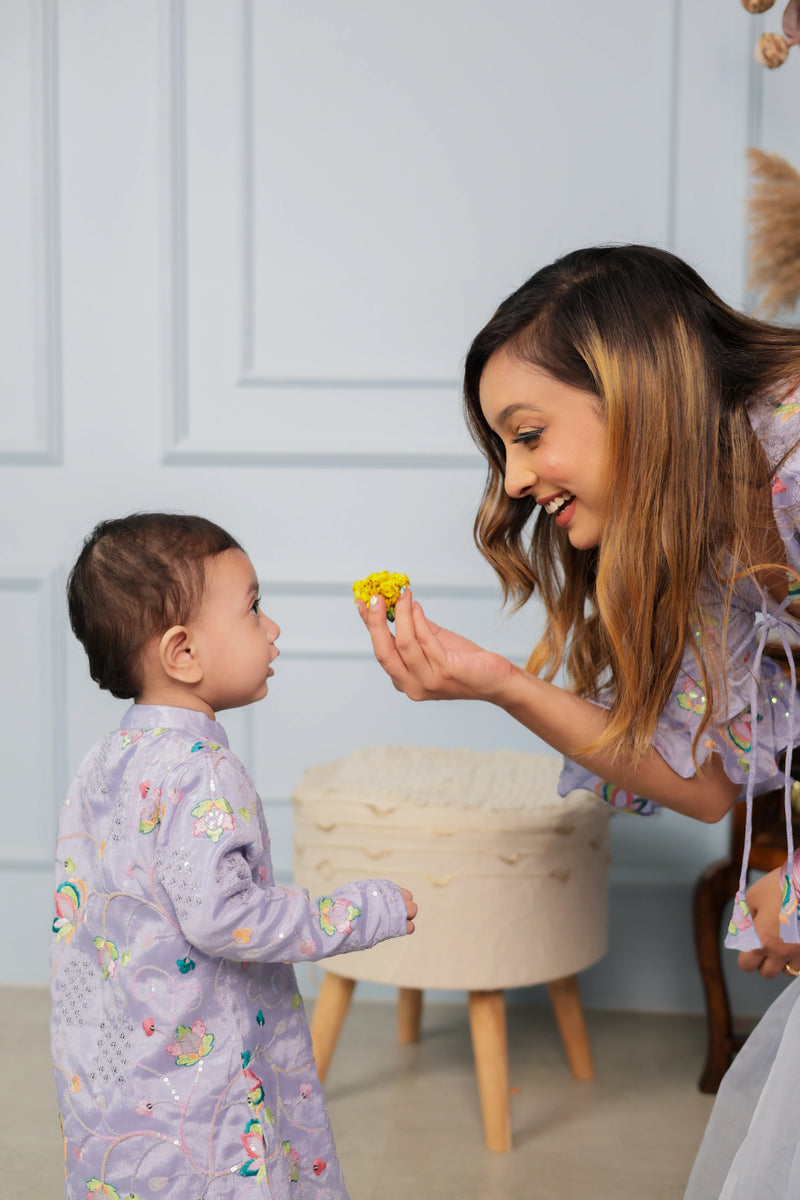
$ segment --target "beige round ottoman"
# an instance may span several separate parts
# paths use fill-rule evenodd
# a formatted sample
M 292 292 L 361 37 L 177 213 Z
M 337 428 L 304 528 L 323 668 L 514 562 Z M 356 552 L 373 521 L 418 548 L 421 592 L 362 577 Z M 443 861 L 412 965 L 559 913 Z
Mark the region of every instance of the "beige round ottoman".
M 423 989 L 463 989 L 469 993 L 470 1019 L 487 1146 L 506 1151 L 511 1145 L 503 989 L 547 983 L 573 1075 L 592 1078 L 592 1062 L 575 974 L 600 959 L 607 948 L 608 807 L 590 792 L 577 791 L 560 798 L 556 789 L 561 763 L 556 757 L 505 751 L 475 751 L 389 746 L 365 749 L 306 771 L 294 790 L 296 881 L 316 896 L 354 879 L 383 876 L 411 889 L 420 907 L 414 935 L 329 960 L 312 1021 L 312 1033 L 320 1078 L 325 1076 L 357 979 L 399 986 L 398 1028 L 401 1041 L 418 1039 Z

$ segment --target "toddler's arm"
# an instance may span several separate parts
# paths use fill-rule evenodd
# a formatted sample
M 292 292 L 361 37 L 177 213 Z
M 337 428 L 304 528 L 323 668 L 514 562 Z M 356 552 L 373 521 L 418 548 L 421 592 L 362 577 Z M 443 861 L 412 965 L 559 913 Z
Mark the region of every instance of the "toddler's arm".
M 370 947 L 378 942 L 412 932 L 416 906 L 410 892 L 385 879 L 360 880 L 333 888 L 325 895 L 311 899 L 306 889 L 273 886 L 266 831 L 259 798 L 242 765 L 231 754 L 201 751 L 162 792 L 180 797 L 164 813 L 159 831 L 159 863 L 175 862 L 174 848 L 180 848 L 182 871 L 161 870 L 157 873 L 189 942 L 207 954 L 239 960 L 292 962 L 313 960 Z M 191 889 L 187 894 L 186 873 L 191 876 Z

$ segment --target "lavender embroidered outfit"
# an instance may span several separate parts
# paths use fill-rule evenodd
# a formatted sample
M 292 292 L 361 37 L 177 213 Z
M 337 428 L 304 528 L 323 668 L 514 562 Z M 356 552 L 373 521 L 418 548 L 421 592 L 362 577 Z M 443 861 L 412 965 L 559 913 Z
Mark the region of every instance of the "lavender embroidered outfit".
M 275 887 L 263 811 L 252 781 L 228 747 L 223 727 L 197 711 L 135 704 L 126 714 L 122 726 L 92 748 L 78 771 L 61 814 L 56 855 L 56 918 L 53 924 L 51 1044 L 66 1147 L 66 1200 L 94 1196 L 142 1200 L 231 1200 L 235 1198 L 347 1200 L 315 1064 L 307 1024 L 291 963 L 361 949 L 406 932 L 406 906 L 398 887 L 385 879 L 355 882 L 313 902 L 302 889 Z
M 769 1008 L 724 1078 L 683 1200 L 796 1200 L 800 1193 L 800 1119 L 797 1107 L 797 1080 L 800 1076 L 800 979 L 785 989 Z M 791 784 L 791 750 L 800 739 L 800 711 L 795 712 L 795 680 L 787 680 L 779 665 L 762 656 L 767 639 L 780 639 L 788 649 L 787 636 L 797 636 L 798 623 L 785 615 L 784 608 L 800 597 L 800 585 L 790 581 L 788 598 L 781 605 L 750 579 L 739 580 L 727 623 L 728 693 L 726 710 L 715 715 L 698 748 L 699 764 L 712 752 L 720 753 L 728 777 L 742 785 L 741 797 L 751 806 L 754 794 L 785 784 L 788 840 L 791 855 L 791 826 L 788 790 Z M 800 573 L 800 449 L 800 388 L 787 396 L 768 398 L 752 406 L 750 420 L 773 469 L 772 506 L 788 565 Z M 705 708 L 705 694 L 689 647 L 671 697 L 660 720 L 654 744 L 669 765 L 684 778 L 695 774 L 691 742 Z M 658 806 L 611 786 L 572 763 L 566 761 L 559 788 L 590 787 L 616 807 L 649 813 Z M 750 820 L 739 892 L 725 942 L 730 948 L 749 949 L 760 944 L 743 897 L 749 839 Z M 786 875 L 781 914 L 783 941 L 798 942 L 798 878 Z M 718 637 L 724 614 L 723 596 L 710 594 L 701 637 Z M 778 756 L 788 749 L 785 775 L 778 767 Z
M 672 694 L 659 720 L 652 744 L 672 769 L 683 778 L 692 777 L 712 752 L 720 755 L 728 778 L 741 784 L 740 799 L 752 799 L 753 795 L 792 782 L 777 763 L 781 753 L 800 739 L 800 711 L 795 715 L 795 688 L 777 661 L 762 656 L 766 642 L 798 635 L 798 621 L 785 615 L 785 607 L 800 598 L 800 584 L 790 581 L 788 594 L 782 605 L 750 578 L 737 580 L 732 602 L 726 615 L 723 594 L 709 588 L 701 627 L 694 633 L 697 640 L 718 641 L 725 623 L 727 691 L 725 709 L 717 697 L 718 709 L 692 756 L 695 734 L 706 709 L 706 695 L 691 648 L 687 646 Z M 770 398 L 754 406 L 749 417 L 771 466 L 780 465 L 772 486 L 773 511 L 789 565 L 800 573 L 800 449 L 792 449 L 800 439 L 800 388 L 783 399 Z M 651 815 L 660 807 L 646 798 L 612 786 L 572 761 L 565 760 L 558 791 L 565 796 L 572 788 L 587 787 L 616 808 Z M 739 920 L 730 945 L 739 950 L 758 945 L 753 929 Z

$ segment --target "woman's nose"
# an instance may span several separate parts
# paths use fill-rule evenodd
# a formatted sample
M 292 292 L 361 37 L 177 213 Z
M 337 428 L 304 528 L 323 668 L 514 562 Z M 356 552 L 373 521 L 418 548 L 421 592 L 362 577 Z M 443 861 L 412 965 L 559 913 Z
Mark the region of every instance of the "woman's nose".
M 518 461 L 515 457 L 507 456 L 504 480 L 505 491 L 512 498 L 522 498 L 532 495 L 534 487 L 538 477 L 529 465 Z

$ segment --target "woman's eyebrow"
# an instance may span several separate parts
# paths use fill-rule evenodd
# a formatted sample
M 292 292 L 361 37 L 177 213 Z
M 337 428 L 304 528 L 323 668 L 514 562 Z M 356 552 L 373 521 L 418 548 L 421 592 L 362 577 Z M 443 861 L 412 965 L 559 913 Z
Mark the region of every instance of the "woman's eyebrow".
M 529 404 L 515 403 L 509 405 L 498 414 L 496 421 L 496 425 L 502 425 L 512 416 L 518 412 L 522 411 L 534 413 L 539 411 L 535 405 Z

